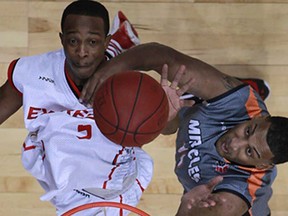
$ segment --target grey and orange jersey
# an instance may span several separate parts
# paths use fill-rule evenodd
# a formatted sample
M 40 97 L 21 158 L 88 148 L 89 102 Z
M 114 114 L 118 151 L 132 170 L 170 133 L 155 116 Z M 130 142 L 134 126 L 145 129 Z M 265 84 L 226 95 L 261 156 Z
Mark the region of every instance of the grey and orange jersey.
M 250 119 L 255 116 L 264 116 L 269 114 L 264 103 L 257 93 L 250 87 L 246 85 L 241 85 L 220 96 L 196 105 L 191 108 L 184 108 L 179 112 L 180 122 L 176 144 L 177 149 L 176 154 L 176 161 L 175 172 L 184 188 L 184 191 L 188 191 L 196 186 L 207 182 L 212 178 L 218 175 L 222 175 L 224 179 L 220 184 L 215 187 L 215 192 L 220 191 L 230 192 L 239 196 L 245 201 L 250 209 L 249 213 L 254 216 L 257 215 L 262 216 L 269 215 L 270 211 L 268 205 L 268 201 L 272 194 L 271 185 L 276 176 L 276 167 L 268 170 L 259 170 L 255 168 L 241 166 L 231 163 L 218 154 L 215 145 L 218 139 L 228 130 L 241 123 Z

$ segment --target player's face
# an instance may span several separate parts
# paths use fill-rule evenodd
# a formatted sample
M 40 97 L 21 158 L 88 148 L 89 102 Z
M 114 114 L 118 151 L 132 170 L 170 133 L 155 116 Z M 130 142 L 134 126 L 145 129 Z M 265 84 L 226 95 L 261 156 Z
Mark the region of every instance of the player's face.
M 66 58 L 66 66 L 68 66 L 68 71 L 74 82 L 78 85 L 82 84 L 94 73 L 96 69 L 99 65 L 104 59 L 104 54 L 109 42 L 110 38 L 105 35 L 103 19 L 98 17 L 78 15 L 68 15 L 65 20 L 63 28 L 63 32 L 60 36 L 63 47 L 65 52 Z
M 216 148 L 219 154 L 231 162 L 246 166 L 254 166 L 258 168 L 268 168 L 272 163 L 273 154 L 270 149 L 266 140 L 267 132 L 271 123 L 267 121 L 265 117 L 259 117 L 251 120 L 238 125 L 230 130 L 226 133 L 218 140 L 216 144 Z

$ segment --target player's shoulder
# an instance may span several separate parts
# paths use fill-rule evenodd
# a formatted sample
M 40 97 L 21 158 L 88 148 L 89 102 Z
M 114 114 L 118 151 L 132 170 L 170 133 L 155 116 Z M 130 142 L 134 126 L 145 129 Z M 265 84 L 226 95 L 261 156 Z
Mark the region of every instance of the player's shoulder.
M 58 50 L 52 51 L 36 55 L 22 57 L 17 60 L 12 61 L 9 67 L 8 72 L 8 76 L 15 85 L 19 84 L 24 85 L 25 82 L 30 82 L 33 77 L 39 78 L 39 74 L 42 78 L 49 79 L 54 79 L 56 73 L 59 75 L 59 71 L 64 69 L 65 56 L 62 48 Z
M 57 59 L 61 60 L 65 58 L 64 52 L 63 49 L 59 49 L 57 50 L 51 51 L 39 54 L 32 55 L 30 56 L 26 56 L 19 58 L 19 62 L 20 61 L 24 63 L 32 63 L 36 64 L 40 62 L 50 62 L 51 65 L 51 62 L 49 61 L 57 61 Z
M 10 64 L 13 64 L 13 70 L 10 72 L 14 74 L 14 76 L 19 76 L 16 74 L 23 74 L 20 76 L 28 76 L 28 73 L 32 73 L 32 74 L 46 71 L 46 74 L 49 70 L 52 74 L 54 70 L 55 71 L 58 71 L 63 65 L 65 61 L 65 57 L 63 49 L 59 49 L 59 50 L 52 51 L 36 55 L 22 57 L 15 61 Z

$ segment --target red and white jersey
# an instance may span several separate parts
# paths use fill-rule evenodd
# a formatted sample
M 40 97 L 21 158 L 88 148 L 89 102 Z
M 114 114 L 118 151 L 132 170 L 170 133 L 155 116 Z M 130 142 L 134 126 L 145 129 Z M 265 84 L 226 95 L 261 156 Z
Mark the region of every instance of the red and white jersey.
M 143 191 L 151 181 L 153 172 L 153 162 L 150 156 L 143 149 L 136 147 L 123 147 L 112 142 L 105 137 L 99 130 L 93 118 L 92 109 L 86 111 L 90 113 L 90 117 L 74 117 L 74 111 L 57 112 L 48 114 L 44 114 L 40 116 L 29 125 L 30 131 L 23 145 L 22 152 L 22 162 L 26 170 L 32 174 L 39 182 L 46 192 L 42 199 L 51 201 L 55 206 L 59 214 L 80 205 L 101 200 L 106 200 L 120 202 L 130 205 L 136 206 L 139 201 Z
M 32 121 L 37 118 L 40 114 L 58 111 L 71 110 L 83 110 L 87 109 L 77 100 L 80 93 L 65 69 L 65 57 L 63 49 L 38 55 L 25 57 L 15 60 L 10 65 L 8 71 L 8 79 L 10 83 L 23 97 L 23 107 L 25 127 L 29 130 L 29 126 Z
M 80 92 L 69 76 L 65 68 L 65 57 L 63 49 L 42 54 L 21 58 L 12 62 L 8 70 L 8 79 L 10 83 L 23 97 L 23 107 L 25 127 L 30 132 L 23 146 L 22 161 L 24 166 L 39 182 L 47 193 L 42 196 L 42 200 L 50 200 L 57 209 L 57 213 L 61 214 L 77 206 L 88 203 L 106 200 L 129 204 L 135 206 L 139 202 L 142 192 L 148 185 L 152 178 L 153 162 L 149 155 L 140 148 L 124 148 L 106 139 L 100 132 L 94 121 L 92 109 L 88 109 L 78 101 Z M 114 215 L 115 208 L 110 208 L 108 215 Z M 120 215 L 117 209 L 115 215 Z

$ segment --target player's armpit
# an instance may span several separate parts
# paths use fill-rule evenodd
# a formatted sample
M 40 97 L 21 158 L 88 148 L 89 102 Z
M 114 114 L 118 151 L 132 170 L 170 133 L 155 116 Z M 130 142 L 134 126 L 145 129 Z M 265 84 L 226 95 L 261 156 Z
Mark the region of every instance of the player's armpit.
M 209 207 L 204 206 L 200 204 L 198 205 L 192 205 L 191 208 L 187 208 L 187 204 L 185 204 L 182 199 L 182 201 L 177 213 L 176 216 L 200 216 L 198 215 L 205 216 L 242 216 L 248 209 L 248 207 L 245 201 L 238 196 L 234 194 L 226 192 L 221 192 L 213 194 L 214 198 L 210 197 L 210 201 L 213 200 L 215 201 L 214 205 L 209 205 Z

